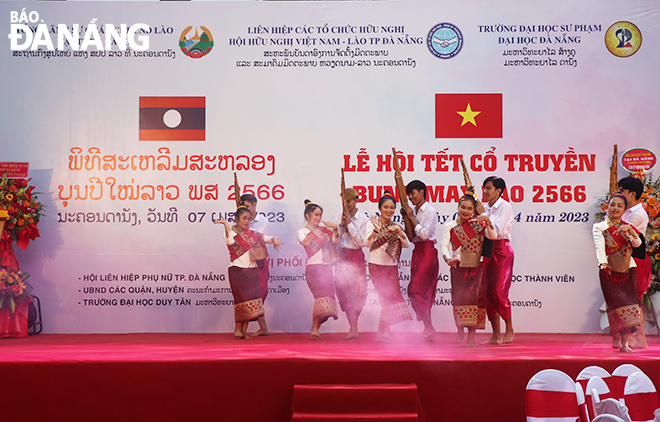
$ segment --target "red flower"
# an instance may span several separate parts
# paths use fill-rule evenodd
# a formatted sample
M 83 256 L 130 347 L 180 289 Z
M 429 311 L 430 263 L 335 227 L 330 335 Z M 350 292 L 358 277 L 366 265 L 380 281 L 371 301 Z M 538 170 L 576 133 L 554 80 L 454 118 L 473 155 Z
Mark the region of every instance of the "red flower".
M 19 219 L 18 221 L 18 225 L 21 226 L 23 226 L 25 222 L 24 219 Z

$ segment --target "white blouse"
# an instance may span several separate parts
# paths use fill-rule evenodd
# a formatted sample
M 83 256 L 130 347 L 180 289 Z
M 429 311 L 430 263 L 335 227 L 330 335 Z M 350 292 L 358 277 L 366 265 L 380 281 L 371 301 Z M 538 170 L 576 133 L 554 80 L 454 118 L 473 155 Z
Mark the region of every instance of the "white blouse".
M 394 259 L 386 252 L 388 244 L 386 243 L 377 248 L 370 251 L 369 259 L 368 262 L 379 265 L 388 266 L 398 266 L 398 260 Z M 375 228 L 372 222 L 369 220 L 366 227 L 366 239 L 365 246 L 370 249 L 377 238 L 371 239 L 371 236 L 374 232 Z M 410 246 L 410 242 L 405 235 L 404 238 L 399 237 L 402 247 L 406 248 Z

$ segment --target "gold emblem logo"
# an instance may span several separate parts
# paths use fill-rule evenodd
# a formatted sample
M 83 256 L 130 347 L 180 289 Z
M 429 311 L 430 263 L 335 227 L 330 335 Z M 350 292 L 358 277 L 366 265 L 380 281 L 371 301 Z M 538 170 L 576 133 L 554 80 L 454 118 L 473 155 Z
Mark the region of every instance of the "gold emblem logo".
M 605 35 L 605 43 L 608 50 L 615 56 L 625 58 L 633 55 L 640 49 L 642 42 L 642 38 L 641 33 L 637 26 L 627 21 L 621 21 L 615 23 L 608 28 Z

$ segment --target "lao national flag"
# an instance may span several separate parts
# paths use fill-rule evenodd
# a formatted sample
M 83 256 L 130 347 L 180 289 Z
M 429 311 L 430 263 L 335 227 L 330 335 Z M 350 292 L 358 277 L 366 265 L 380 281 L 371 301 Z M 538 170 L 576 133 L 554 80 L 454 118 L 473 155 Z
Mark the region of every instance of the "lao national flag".
M 435 108 L 436 112 L 436 138 L 502 138 L 502 94 L 436 94 Z
M 205 97 L 139 97 L 139 141 L 205 141 Z

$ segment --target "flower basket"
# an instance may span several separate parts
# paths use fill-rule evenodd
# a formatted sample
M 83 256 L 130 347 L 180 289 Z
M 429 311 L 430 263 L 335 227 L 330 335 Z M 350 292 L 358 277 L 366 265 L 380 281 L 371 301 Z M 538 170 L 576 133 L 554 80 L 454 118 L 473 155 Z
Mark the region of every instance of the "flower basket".
M 11 246 L 12 241 L 16 241 L 16 243 L 21 249 L 26 249 L 30 241 L 33 241 L 40 236 L 37 226 L 43 214 L 44 209 L 44 205 L 38 202 L 37 194 L 33 192 L 34 186 L 28 186 L 29 180 L 17 178 L 17 179 L 9 178 L 6 172 L 0 180 L 0 210 L 4 211 L 0 217 L 6 221 L 2 231 L 3 235 L 2 243 L 6 245 Z
M 29 305 L 33 300 L 30 298 L 25 298 L 17 301 L 13 314 L 10 306 L 4 306 L 0 308 L 0 338 L 13 337 L 28 337 L 28 313 Z
M 28 334 L 28 312 L 29 304 L 33 301 L 31 293 L 32 288 L 27 280 L 30 276 L 20 270 L 9 267 L 0 267 L 0 338 L 5 337 L 26 337 Z

